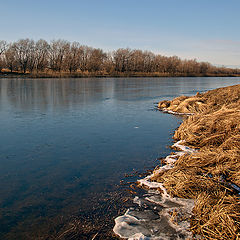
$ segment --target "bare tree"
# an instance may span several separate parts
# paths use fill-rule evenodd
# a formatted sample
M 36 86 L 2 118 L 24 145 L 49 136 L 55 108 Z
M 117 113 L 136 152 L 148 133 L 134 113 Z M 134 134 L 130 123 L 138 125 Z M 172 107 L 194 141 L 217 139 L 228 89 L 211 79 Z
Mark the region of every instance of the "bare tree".
M 68 52 L 70 47 L 70 43 L 67 41 L 63 40 L 59 39 L 61 40 L 55 40 L 51 42 L 49 52 L 49 60 L 50 68 L 53 70 L 61 72 L 62 69 L 63 71 L 64 65 L 64 59 L 66 56 L 67 52 Z
M 91 53 L 90 54 L 88 63 L 87 67 L 88 71 L 96 72 L 104 69 L 101 68 L 103 67 L 103 63 L 107 56 L 106 55 L 103 51 L 104 50 L 98 49 L 92 49 Z
M 41 39 L 37 41 L 35 45 L 35 65 L 34 67 L 37 72 L 42 71 L 44 71 L 48 66 L 48 58 L 50 46 L 49 45 L 46 40 Z
M 114 63 L 113 55 L 110 51 L 109 53 L 106 53 L 106 57 L 103 62 L 103 70 L 107 73 L 111 74 L 113 73 L 115 68 Z
M 3 40 L 0 40 L 0 56 L 5 52 L 8 46 L 7 42 Z
M 1 73 L 3 66 L 4 68 L 4 62 L 3 55 L 6 50 L 8 45 L 6 41 L 2 40 L 0 40 L 0 71 Z
M 5 64 L 8 69 L 12 72 L 14 71 L 12 70 L 16 70 L 18 69 L 17 56 L 15 48 L 10 44 L 8 48 L 5 52 Z
M 80 63 L 79 61 L 80 65 L 80 70 L 83 71 L 87 71 L 88 69 L 87 67 L 88 65 L 92 50 L 92 48 L 87 46 L 81 46 L 79 49 L 79 57 Z
M 12 46 L 14 50 L 15 51 L 17 64 L 19 65 L 20 69 L 23 73 L 26 73 L 27 69 L 32 69 L 34 64 L 34 41 L 32 40 L 26 39 L 22 39 L 14 43 L 13 44 Z
M 209 63 L 205 62 L 201 62 L 200 65 L 200 73 L 205 74 L 207 73 L 210 68 L 211 67 Z
M 143 53 L 141 50 L 133 50 L 130 55 L 129 58 L 129 65 L 128 69 L 132 72 L 139 72 L 143 71 L 144 62 L 144 58 Z
M 80 44 L 77 42 L 73 42 L 67 50 L 65 61 L 65 64 L 67 68 L 70 72 L 76 72 L 79 67 L 80 69 L 80 55 L 81 57 Z
M 113 53 L 114 60 L 115 66 L 115 70 L 118 72 L 124 72 L 128 71 L 128 66 L 130 59 L 131 54 L 131 50 L 127 48 L 128 49 L 119 49 Z
M 148 51 L 145 51 L 143 54 L 144 64 L 143 68 L 143 72 L 153 72 L 154 68 L 153 66 L 154 62 L 155 56 L 152 52 Z

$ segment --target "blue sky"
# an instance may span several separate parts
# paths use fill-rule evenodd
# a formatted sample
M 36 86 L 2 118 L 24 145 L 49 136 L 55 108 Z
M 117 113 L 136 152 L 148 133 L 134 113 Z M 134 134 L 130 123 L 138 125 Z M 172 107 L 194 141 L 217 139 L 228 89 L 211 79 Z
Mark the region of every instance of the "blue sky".
M 127 47 L 148 50 L 165 55 L 176 55 L 182 58 L 195 58 L 200 61 L 208 61 L 214 64 L 240 67 L 240 33 L 239 29 L 240 19 L 240 0 L 234 0 L 118 0 L 43 0 L 39 1 L 35 0 L 0 0 L 1 13 L 0 16 L 0 39 L 9 41 L 13 41 L 23 38 L 31 38 L 36 40 L 42 38 L 49 41 L 55 39 L 61 38 L 71 41 L 78 41 L 83 44 L 107 50 L 113 50 L 122 47 Z

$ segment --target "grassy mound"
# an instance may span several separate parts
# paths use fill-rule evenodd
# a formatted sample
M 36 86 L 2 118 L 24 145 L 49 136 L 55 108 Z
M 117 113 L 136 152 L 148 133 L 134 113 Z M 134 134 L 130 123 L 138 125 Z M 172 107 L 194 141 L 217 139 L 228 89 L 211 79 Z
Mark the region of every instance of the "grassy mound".
M 183 122 L 179 128 L 175 133 L 174 138 L 177 140 L 185 140 L 187 144 L 196 147 L 206 147 L 211 148 L 220 147 L 220 145 L 222 149 L 231 149 L 235 147 L 239 148 L 240 144 L 238 140 L 240 139 L 240 111 L 236 108 L 232 109 L 228 109 L 224 107 L 219 110 L 211 113 L 203 114 L 197 114 L 188 118 L 188 119 Z
M 159 102 L 158 107 L 160 109 L 164 109 L 169 110 L 180 113 L 203 113 L 201 112 L 210 113 L 219 110 L 224 106 L 228 106 L 229 108 L 233 108 L 238 107 L 239 110 L 240 90 L 240 85 L 235 85 L 237 86 L 233 86 L 212 90 L 202 94 L 197 93 L 196 95 L 191 97 L 181 96 L 174 99 L 170 101 L 163 101 Z
M 206 239 L 240 239 L 240 204 L 238 191 L 236 189 L 240 184 L 240 85 L 228 87 L 214 90 L 191 97 L 179 97 L 171 101 L 164 101 L 159 103 L 159 108 L 164 108 L 181 113 L 196 113 L 184 121 L 175 133 L 174 140 L 184 140 L 186 145 L 200 150 L 195 153 L 180 156 L 173 169 L 161 173 L 153 178 L 154 181 L 163 182 L 169 193 L 173 196 L 196 199 L 191 222 L 191 229 L 194 233 L 202 235 Z

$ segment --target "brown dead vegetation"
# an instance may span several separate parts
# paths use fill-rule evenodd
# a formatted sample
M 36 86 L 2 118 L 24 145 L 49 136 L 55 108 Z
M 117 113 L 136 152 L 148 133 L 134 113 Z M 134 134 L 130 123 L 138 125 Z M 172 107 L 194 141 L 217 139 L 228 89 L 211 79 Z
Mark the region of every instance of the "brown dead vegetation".
M 235 85 L 237 86 L 233 86 L 212 90 L 207 92 L 203 94 L 198 93 L 194 96 L 191 97 L 183 96 L 178 97 L 170 101 L 163 101 L 158 104 L 159 109 L 164 109 L 169 110 L 180 113 L 211 113 L 220 109 L 225 106 L 228 106 L 228 108 L 236 108 L 240 109 L 239 107 L 240 93 L 240 85 Z
M 164 101 L 159 103 L 159 107 L 174 111 L 181 113 L 196 113 L 184 121 L 175 133 L 174 140 L 184 140 L 186 144 L 191 147 L 200 149 L 197 152 L 183 155 L 177 160 L 173 169 L 163 172 L 159 175 L 154 177 L 155 181 L 163 182 L 169 193 L 173 196 L 196 199 L 191 222 L 191 229 L 193 233 L 201 235 L 206 239 L 240 239 L 240 204 L 238 191 L 231 186 L 240 186 L 240 85 L 233 86 L 209 91 L 203 94 L 198 94 L 193 97 L 179 97 L 171 101 Z

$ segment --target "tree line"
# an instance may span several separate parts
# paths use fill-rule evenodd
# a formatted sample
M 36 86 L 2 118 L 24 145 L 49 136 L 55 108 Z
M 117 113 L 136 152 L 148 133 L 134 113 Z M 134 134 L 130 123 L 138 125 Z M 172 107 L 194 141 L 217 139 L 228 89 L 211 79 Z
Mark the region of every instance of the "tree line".
M 217 67 L 207 62 L 199 62 L 195 59 L 188 60 L 173 56 L 169 57 L 154 53 L 150 51 L 144 51 L 136 49 L 122 48 L 109 52 L 105 52 L 101 49 L 82 45 L 78 42 L 71 42 L 59 39 L 48 42 L 42 39 L 36 41 L 28 39 L 21 39 L 15 42 L 8 43 L 2 39 L 0 42 L 0 72 L 37 73 L 52 73 L 56 72 L 75 73 L 93 73 L 109 75 L 113 75 L 119 73 L 133 73 L 172 75 L 205 75 L 210 74 L 214 75 L 219 74 L 240 74 L 240 70 L 223 67 Z

